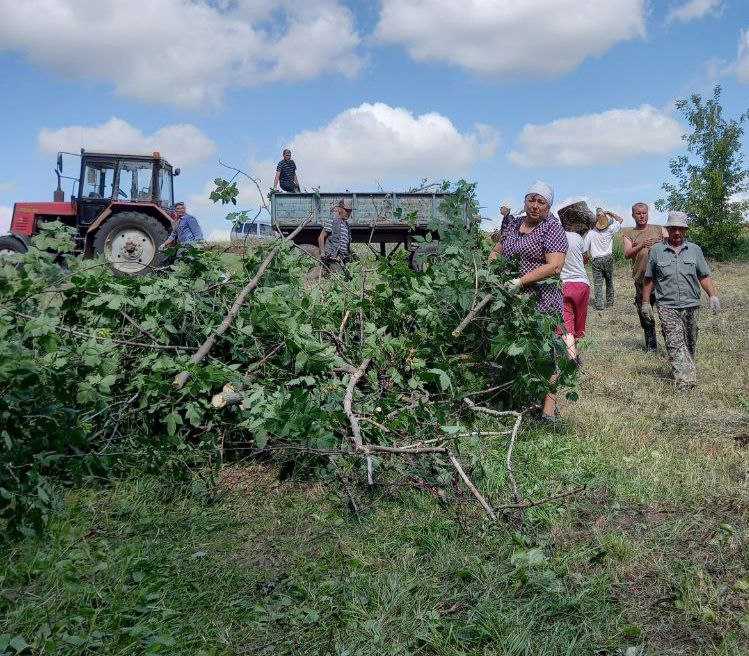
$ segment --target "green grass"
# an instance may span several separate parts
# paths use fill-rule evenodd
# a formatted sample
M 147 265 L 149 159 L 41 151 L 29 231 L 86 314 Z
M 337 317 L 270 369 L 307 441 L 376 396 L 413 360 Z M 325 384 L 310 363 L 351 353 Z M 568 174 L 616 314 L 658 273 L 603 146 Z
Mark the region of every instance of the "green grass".
M 156 479 L 124 480 L 109 487 L 71 490 L 44 537 L 5 546 L 0 553 L 0 652 L 46 654 L 158 654 L 197 655 L 282 654 L 649 655 L 737 656 L 749 647 L 746 420 L 747 265 L 717 265 L 715 274 L 726 312 L 716 319 L 703 313 L 698 358 L 700 382 L 694 391 L 676 394 L 667 378 L 664 358 L 644 355 L 626 268 L 617 269 L 617 301 L 612 311 L 590 313 L 580 400 L 562 408 L 569 429 L 564 434 L 546 434 L 530 427 L 521 432 L 513 461 L 523 495 L 535 499 L 584 483 L 584 493 L 527 511 L 521 527 L 511 515 L 492 526 L 460 486 L 446 507 L 429 494 L 387 478 L 373 493 L 359 485 L 353 490 L 361 513 L 351 513 L 347 497 L 334 482 L 279 482 L 272 467 L 237 463 L 223 470 L 220 498 L 170 489 Z M 496 505 L 508 502 L 502 440 L 489 440 L 481 449 L 464 445 L 464 461 L 474 463 L 473 476 Z

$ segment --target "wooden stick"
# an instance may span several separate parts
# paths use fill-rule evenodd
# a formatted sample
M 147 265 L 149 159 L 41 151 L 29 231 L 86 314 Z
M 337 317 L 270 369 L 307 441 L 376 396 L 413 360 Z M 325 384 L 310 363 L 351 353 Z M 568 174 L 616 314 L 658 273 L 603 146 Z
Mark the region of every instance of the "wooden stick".
M 514 474 L 512 463 L 512 455 L 517 436 L 522 420 L 523 414 L 515 411 L 499 411 L 484 407 L 475 405 L 470 399 L 464 397 L 464 401 L 472 410 L 495 416 L 515 416 L 515 423 L 513 427 L 506 457 L 506 466 L 508 478 L 508 482 L 510 486 L 513 500 L 518 504 L 521 500 L 519 489 Z
M 486 389 L 474 392 L 467 394 L 465 398 L 472 397 L 480 396 L 494 392 L 509 387 L 516 381 L 512 380 L 514 381 L 509 381 L 500 385 L 490 387 Z
M 360 427 L 358 419 L 352 410 L 353 396 L 355 386 L 364 374 L 372 359 L 367 357 L 354 372 L 349 380 L 344 398 L 344 409 L 352 428 L 352 439 L 356 450 L 361 451 L 365 450 L 363 446 Z
M 345 327 L 350 315 L 350 310 L 347 310 L 344 315 L 341 322 L 338 333 L 338 337 L 339 341 L 343 342 L 343 336 Z
M 245 378 L 248 378 L 253 372 L 257 370 L 261 367 L 277 353 L 285 345 L 282 341 L 272 349 L 262 358 L 248 367 L 245 373 Z
M 493 300 L 493 295 L 487 294 L 482 299 L 466 316 L 452 333 L 452 337 L 458 337 L 464 330 L 475 318 L 483 308 Z
M 308 222 L 304 221 L 296 229 L 282 240 L 266 257 L 260 265 L 254 278 L 240 291 L 227 315 L 217 329 L 210 335 L 190 358 L 191 364 L 196 364 L 202 361 L 210 351 L 217 339 L 227 331 L 234 321 L 246 299 L 255 289 L 271 262 L 278 253 L 285 241 L 292 241 Z M 191 375 L 188 371 L 183 371 L 175 377 L 173 385 L 177 389 L 181 389 L 187 382 Z
M 508 479 L 512 492 L 512 497 L 515 502 L 520 504 L 521 500 L 518 486 L 514 474 L 512 466 L 512 455 L 517 435 L 522 419 L 522 415 L 519 414 L 516 418 L 515 424 L 513 428 L 507 453 L 506 464 Z
M 452 452 L 448 452 L 448 457 L 462 480 L 492 520 L 496 521 L 497 517 L 495 512 L 483 496 L 478 490 L 465 473 L 460 463 Z
M 574 489 L 533 502 L 528 501 L 514 504 L 503 505 L 498 507 L 497 510 L 521 510 L 542 505 L 557 500 L 574 495 L 585 489 L 585 486 L 580 486 Z

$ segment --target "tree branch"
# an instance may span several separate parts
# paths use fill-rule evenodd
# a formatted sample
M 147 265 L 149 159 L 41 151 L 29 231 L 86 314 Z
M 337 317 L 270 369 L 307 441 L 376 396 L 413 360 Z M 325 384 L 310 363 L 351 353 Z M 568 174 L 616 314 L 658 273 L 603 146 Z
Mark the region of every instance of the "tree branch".
M 192 356 L 190 360 L 191 364 L 196 364 L 202 361 L 210 351 L 217 339 L 227 331 L 234 321 L 246 299 L 255 289 L 271 262 L 281 249 L 285 241 L 292 241 L 308 222 L 304 221 L 296 229 L 282 240 L 266 257 L 260 265 L 254 278 L 240 291 L 227 315 L 217 329 L 209 336 Z M 175 379 L 173 384 L 176 389 L 181 389 L 189 379 L 191 374 L 187 371 L 182 371 Z
M 487 305 L 495 298 L 490 294 L 486 294 L 466 316 L 452 333 L 453 338 L 461 335 L 464 330 L 476 317 L 486 305 Z

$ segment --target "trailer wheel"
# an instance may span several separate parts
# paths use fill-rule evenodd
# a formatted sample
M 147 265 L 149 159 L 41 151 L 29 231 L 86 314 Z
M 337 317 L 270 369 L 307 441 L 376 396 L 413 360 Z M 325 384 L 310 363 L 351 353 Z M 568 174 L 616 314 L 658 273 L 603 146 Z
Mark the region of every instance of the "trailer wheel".
M 25 254 L 27 251 L 27 247 L 23 241 L 11 235 L 8 235 L 0 237 L 0 263 L 11 258 L 16 255 L 21 254 Z
M 434 241 L 420 243 L 412 250 L 409 256 L 409 267 L 415 272 L 423 272 L 428 268 L 429 264 L 437 258 L 439 254 L 439 243 Z
M 166 263 L 166 258 L 158 249 L 168 236 L 167 230 L 155 217 L 139 212 L 122 212 L 112 217 L 98 230 L 94 242 L 94 254 L 103 255 L 116 275 L 146 275 L 154 269 Z

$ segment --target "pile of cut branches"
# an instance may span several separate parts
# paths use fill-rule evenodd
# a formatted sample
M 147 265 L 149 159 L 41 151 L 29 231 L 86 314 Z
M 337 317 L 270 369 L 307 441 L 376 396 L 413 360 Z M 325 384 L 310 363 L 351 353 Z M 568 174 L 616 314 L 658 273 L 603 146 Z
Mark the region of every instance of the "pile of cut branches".
M 561 369 L 560 386 L 571 385 L 573 374 L 565 359 L 556 357 L 557 345 L 549 319 L 537 312 L 532 297 L 504 293 L 501 284 L 516 274 L 510 262 L 487 263 L 488 245 L 477 228 L 464 229 L 459 208 L 473 202 L 473 185 L 459 183 L 447 208 L 455 222 L 440 227 L 440 256 L 422 273 L 410 271 L 404 252 L 352 262 L 347 275 L 332 274 L 311 287 L 304 276 L 317 263 L 287 240 L 277 239 L 241 256 L 194 249 L 173 266 L 143 278 L 115 278 L 103 263 L 66 256 L 63 270 L 58 263 L 70 237 L 53 225 L 47 226 L 20 265 L 5 264 L 0 272 L 0 515 L 14 532 L 42 529 L 59 483 L 114 476 L 132 468 L 187 479 L 213 472 L 226 459 L 248 454 L 270 456 L 307 469 L 340 471 L 341 462 L 372 484 L 393 469 L 443 487 L 454 477 L 463 481 L 490 516 L 496 513 L 460 464 L 459 442 L 477 418 L 476 402 L 511 420 L 505 431 L 512 445 L 517 437 L 522 410 L 538 402 L 549 389 L 549 379 L 557 366 Z M 514 504 L 522 506 L 507 454 Z

